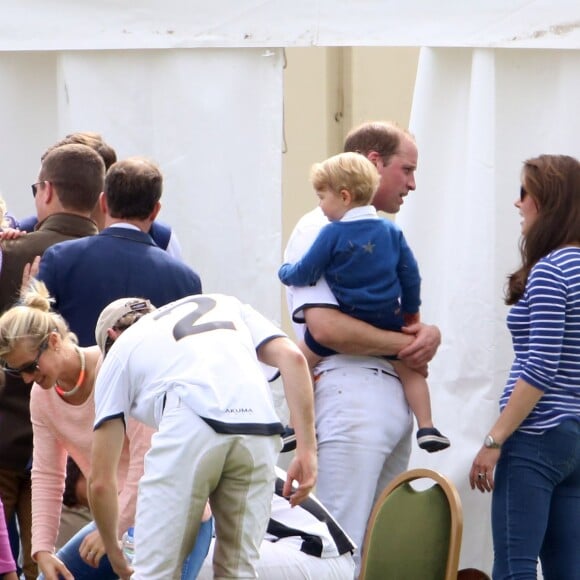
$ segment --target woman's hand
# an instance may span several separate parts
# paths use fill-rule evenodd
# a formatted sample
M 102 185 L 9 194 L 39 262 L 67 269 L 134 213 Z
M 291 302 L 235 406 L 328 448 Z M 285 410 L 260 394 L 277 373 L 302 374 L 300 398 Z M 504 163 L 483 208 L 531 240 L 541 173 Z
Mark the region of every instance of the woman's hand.
M 40 551 L 35 554 L 37 563 L 40 571 L 44 576 L 46 580 L 70 580 L 74 580 L 73 574 L 69 571 L 61 560 L 57 558 L 55 554 L 47 551 Z
M 24 267 L 21 282 L 21 288 L 20 293 L 22 298 L 28 292 L 31 280 L 36 277 L 38 273 L 41 256 L 36 256 L 31 263 L 27 263 Z
M 115 573 L 118 575 L 121 580 L 130 580 L 131 576 L 133 573 L 133 569 L 128 563 L 119 545 L 114 548 L 107 556 Z
M 98 530 L 95 530 L 85 536 L 79 549 L 79 553 L 82 559 L 89 565 L 95 568 L 99 566 L 100 559 L 105 555 L 106 551 Z
M 24 236 L 28 233 L 14 228 L 5 228 L 0 231 L 0 240 L 13 240 Z
M 478 488 L 482 493 L 492 491 L 494 487 L 494 480 L 493 473 L 501 453 L 501 449 L 493 448 L 487 448 L 482 446 L 475 458 L 472 465 L 469 476 L 470 485 L 472 489 Z
M 209 502 L 207 502 L 205 508 L 204 507 L 204 512 L 201 519 L 202 522 L 208 521 L 212 516 L 211 506 L 210 508 Z

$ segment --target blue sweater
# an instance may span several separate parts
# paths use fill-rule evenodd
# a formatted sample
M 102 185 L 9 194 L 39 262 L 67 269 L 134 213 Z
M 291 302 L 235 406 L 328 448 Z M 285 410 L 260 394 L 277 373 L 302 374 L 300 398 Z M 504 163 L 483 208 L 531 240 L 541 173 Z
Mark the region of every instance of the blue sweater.
M 347 219 L 330 223 L 323 228 L 307 253 L 296 264 L 283 264 L 279 271 L 280 280 L 286 285 L 305 286 L 314 284 L 323 275 L 336 298 L 342 311 L 384 328 L 400 327 L 400 308 L 404 313 L 417 314 L 420 304 L 420 278 L 417 263 L 400 229 L 392 222 L 369 214 L 361 219 L 348 219 L 348 212 Z
M 567 247 L 553 251 L 538 262 L 530 272 L 523 297 L 511 309 L 507 318 L 507 324 L 511 333 L 515 357 L 505 389 L 500 401 L 500 409 L 504 408 L 519 377 L 545 393 L 519 428 L 526 433 L 542 433 L 569 418 L 580 420 L 580 248 Z

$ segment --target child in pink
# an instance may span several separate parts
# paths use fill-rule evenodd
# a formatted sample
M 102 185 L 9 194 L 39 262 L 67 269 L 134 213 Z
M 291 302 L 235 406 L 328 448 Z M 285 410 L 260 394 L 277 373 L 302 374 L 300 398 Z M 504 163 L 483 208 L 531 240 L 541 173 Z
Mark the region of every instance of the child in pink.
M 2 502 L 0 499 L 0 578 L 3 580 L 18 580 L 16 572 L 16 566 L 11 552 L 4 511 Z

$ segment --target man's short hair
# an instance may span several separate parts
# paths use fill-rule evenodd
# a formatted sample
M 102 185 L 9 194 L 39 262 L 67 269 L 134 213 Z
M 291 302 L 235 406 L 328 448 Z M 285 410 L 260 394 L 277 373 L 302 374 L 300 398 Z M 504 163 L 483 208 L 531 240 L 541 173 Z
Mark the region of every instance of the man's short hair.
M 101 157 L 105 165 L 105 170 L 108 170 L 110 166 L 117 161 L 117 156 L 115 150 L 103 140 L 102 136 L 98 132 L 76 132 L 69 134 L 63 139 L 59 141 L 47 149 L 40 159 L 43 161 L 47 154 L 54 149 L 63 145 L 72 144 L 82 144 L 90 147 L 96 151 Z
M 313 165 L 310 178 L 315 191 L 330 189 L 337 194 L 342 190 L 346 190 L 351 194 L 354 205 L 369 205 L 379 185 L 380 177 L 373 163 L 364 156 L 353 152 L 347 152 L 333 156 L 322 162 Z
M 121 219 L 145 219 L 150 216 L 161 197 L 163 184 L 162 174 L 156 164 L 149 160 L 139 157 L 132 157 L 113 164 L 106 174 L 104 190 L 110 217 Z
M 344 145 L 344 152 L 350 151 L 359 153 L 367 157 L 371 151 L 375 151 L 388 163 L 393 156 L 398 153 L 402 140 L 405 139 L 415 140 L 411 133 L 391 122 L 366 122 L 350 131 L 347 135 Z
M 105 168 L 102 158 L 89 146 L 78 144 L 68 144 L 53 149 L 47 153 L 43 160 L 39 174 L 39 181 L 47 181 L 52 184 L 60 202 L 65 209 L 86 212 L 92 211 L 103 189 L 104 182 Z

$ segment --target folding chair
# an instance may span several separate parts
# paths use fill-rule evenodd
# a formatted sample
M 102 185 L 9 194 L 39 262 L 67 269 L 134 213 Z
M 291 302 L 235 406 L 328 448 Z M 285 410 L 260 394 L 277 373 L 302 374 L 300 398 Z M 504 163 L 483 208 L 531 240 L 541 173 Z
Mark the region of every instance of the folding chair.
M 369 521 L 363 546 L 360 580 L 457 580 L 463 521 L 461 501 L 457 490 L 452 482 L 440 473 L 427 469 L 414 469 L 403 473 L 392 481 L 376 502 Z M 425 490 L 419 491 L 411 486 L 409 482 L 426 477 L 436 483 Z

